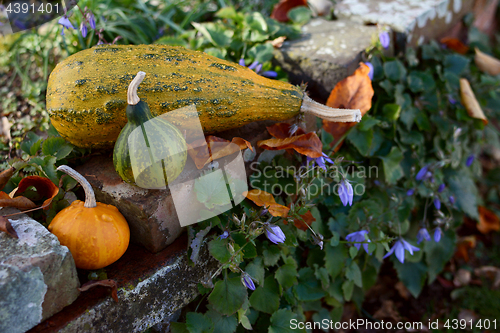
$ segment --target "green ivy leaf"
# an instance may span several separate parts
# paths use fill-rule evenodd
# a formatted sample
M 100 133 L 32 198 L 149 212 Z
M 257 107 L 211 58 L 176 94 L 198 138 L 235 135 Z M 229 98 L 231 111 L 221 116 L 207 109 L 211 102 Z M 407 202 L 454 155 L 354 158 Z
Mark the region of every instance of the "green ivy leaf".
M 271 324 L 268 331 L 270 333 L 293 333 L 297 331 L 291 328 L 291 323 L 292 319 L 296 319 L 297 315 L 291 311 L 287 309 L 280 309 L 272 315 L 270 320 Z
M 210 318 L 214 328 L 213 332 L 222 333 L 234 333 L 236 330 L 238 325 L 238 321 L 235 315 L 230 316 L 226 316 L 222 315 L 215 311 L 211 310 L 206 312 L 206 316 Z
M 230 259 L 231 255 L 228 249 L 227 248 L 227 240 L 217 238 L 209 242 L 208 246 L 210 254 L 216 259 L 222 263 L 225 263 Z
M 170 325 L 170 329 L 172 333 L 190 333 L 187 328 L 185 323 L 173 322 L 171 322 Z
M 275 312 L 279 307 L 280 299 L 278 285 L 272 274 L 265 279 L 264 286 L 259 286 L 251 295 L 249 300 L 252 307 L 257 310 L 263 312 L 271 314 Z
M 430 284 L 434 281 L 436 277 L 444 268 L 446 264 L 451 258 L 455 251 L 455 233 L 451 230 L 447 230 L 442 236 L 440 242 L 434 242 L 434 240 L 428 241 L 424 244 L 425 259 L 428 267 L 429 283 Z
M 306 23 L 311 19 L 312 15 L 311 11 L 308 7 L 304 6 L 300 6 L 294 8 L 289 11 L 288 11 L 287 15 L 290 20 L 297 24 L 302 25 Z
M 264 285 L 265 270 L 262 262 L 262 258 L 258 257 L 251 262 L 246 266 L 245 271 L 247 273 L 252 277 L 257 280 L 259 285 L 262 286 Z
M 273 53 L 274 49 L 272 45 L 269 43 L 265 43 L 263 44 L 259 44 L 254 46 L 248 50 L 247 54 L 251 57 L 256 61 L 258 61 L 262 63 L 269 61 L 273 58 Z
M 216 283 L 212 292 L 208 298 L 208 300 L 213 306 L 215 310 L 222 314 L 227 315 L 231 315 L 237 311 L 241 307 L 245 301 L 247 297 L 247 291 L 245 287 L 241 282 L 240 277 L 228 278 L 225 277 L 224 280 L 219 281 Z
M 368 115 L 364 115 L 362 118 L 361 122 L 357 125 L 358 130 L 362 131 L 366 131 L 370 129 L 374 126 L 380 123 L 381 123 L 381 121 L 375 118 Z
M 32 132 L 27 132 L 24 140 L 21 144 L 20 146 L 23 151 L 29 155 L 34 156 L 38 150 L 40 146 L 41 142 L 41 137 Z M 36 143 L 37 146 L 33 148 L 33 147 Z
M 367 156 L 369 152 L 371 147 L 374 134 L 373 130 L 371 129 L 364 131 L 359 130 L 356 126 L 348 134 L 347 138 L 358 150 L 363 156 Z
M 393 255 L 392 257 L 393 263 L 398 275 L 398 277 L 401 281 L 415 298 L 419 295 L 423 287 L 427 274 L 427 268 L 424 263 L 420 262 L 416 263 L 406 262 L 402 265 Z
M 42 148 L 42 154 L 47 155 L 55 156 L 59 160 L 64 158 L 68 156 L 73 150 L 74 146 L 70 144 L 60 137 L 48 137 L 43 143 Z
M 292 286 L 297 283 L 297 270 L 294 264 L 286 264 L 281 266 L 277 269 L 277 270 L 275 274 L 276 279 L 283 288 L 284 289 L 286 289 Z
M 390 121 L 396 121 L 400 116 L 401 110 L 401 106 L 397 104 L 389 103 L 390 104 L 385 104 L 382 110 L 384 117 L 388 119 Z
M 264 265 L 267 266 L 272 266 L 276 265 L 281 255 L 281 252 L 279 246 L 271 245 L 269 245 L 263 252 L 264 261 Z
M 460 76 L 468 67 L 470 60 L 466 57 L 459 54 L 453 53 L 455 54 L 447 55 L 444 58 L 444 63 L 445 71 L 448 71 L 453 73 L 456 75 Z
M 315 278 L 313 270 L 309 267 L 305 267 L 299 270 L 299 284 L 293 287 L 298 299 L 301 301 L 313 301 L 318 300 L 325 296 L 325 292 L 322 288 L 318 280 Z
M 395 60 L 391 61 L 385 62 L 383 66 L 386 77 L 390 80 L 394 82 L 399 81 L 405 78 L 406 76 L 406 69 L 402 63 L 398 60 Z
M 210 318 L 200 313 L 193 312 L 189 312 L 186 316 L 186 326 L 187 330 L 191 333 L 211 333 L 215 330 L 212 322 Z
M 345 246 L 339 246 L 333 247 L 330 243 L 324 244 L 325 252 L 325 267 L 328 271 L 330 275 L 332 280 L 336 278 L 341 272 L 343 268 L 345 263 L 345 259 L 347 258 L 347 251 Z
M 354 282 L 351 280 L 347 280 L 342 284 L 342 288 L 344 296 L 344 298 L 346 301 L 350 301 L 353 293 L 354 287 Z
M 456 198 L 456 203 L 459 208 L 472 218 L 477 220 L 479 218 L 477 206 L 479 204 L 477 203 L 478 193 L 477 188 L 470 176 L 465 172 L 457 172 L 448 170 L 445 174 L 446 174 L 446 181 L 449 185 L 450 190 Z
M 387 184 L 395 184 L 404 174 L 400 164 L 403 159 L 403 155 L 401 151 L 398 147 L 394 146 L 391 150 L 387 156 L 379 157 L 383 162 L 384 173 Z
M 352 261 L 350 265 L 350 266 L 347 267 L 346 272 L 346 278 L 353 281 L 356 285 L 362 288 L 363 284 L 362 283 L 362 277 L 361 272 L 359 267 L 355 261 Z

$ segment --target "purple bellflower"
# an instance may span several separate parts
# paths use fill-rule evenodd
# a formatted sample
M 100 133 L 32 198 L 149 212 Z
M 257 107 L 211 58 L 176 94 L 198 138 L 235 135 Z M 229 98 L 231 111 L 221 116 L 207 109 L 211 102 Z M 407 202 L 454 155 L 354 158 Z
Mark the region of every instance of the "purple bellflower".
M 364 64 L 368 66 L 370 70 L 368 74 L 369 78 L 373 81 L 374 69 L 373 65 L 369 62 L 365 62 Z
M 265 77 L 270 78 L 275 78 L 278 76 L 277 72 L 273 71 L 265 71 L 261 73 L 260 72 L 262 68 L 262 64 L 261 64 L 257 61 L 255 61 L 247 67 L 252 70 L 253 70 L 258 74 Z M 242 57 L 239 61 L 239 65 L 243 66 L 247 66 L 245 64 L 245 61 Z
M 352 206 L 353 198 L 353 190 L 352 186 L 347 179 L 344 178 L 340 183 L 339 190 L 339 196 L 341 200 L 343 205 L 346 206 L 348 205 Z
M 365 252 L 369 254 L 368 245 L 366 242 L 371 242 L 370 240 L 365 238 L 365 235 L 369 232 L 366 230 L 363 230 L 351 233 L 346 236 L 346 240 L 350 242 L 355 242 L 354 246 L 359 250 L 362 244 L 365 251 Z
M 450 202 L 453 206 L 455 202 L 455 197 L 454 196 L 450 196 L 449 199 Z
M 86 22 L 82 22 L 80 26 L 80 30 L 83 38 L 86 38 L 88 31 L 87 27 L 85 23 Z
M 64 28 L 69 29 L 75 29 L 72 24 L 66 16 L 62 16 L 57 22 L 63 26 L 62 32 L 61 30 L 61 35 L 64 35 Z
M 252 279 L 249 274 L 248 274 L 244 272 L 243 273 L 241 277 L 242 284 L 249 289 L 254 290 L 256 289 L 255 285 Z
M 443 183 L 444 184 L 440 184 L 437 191 L 439 192 L 437 193 L 442 193 L 445 188 L 445 184 Z
M 383 257 L 384 259 L 388 257 L 394 253 L 399 261 L 404 264 L 405 254 L 405 250 L 407 250 L 412 256 L 414 251 L 419 251 L 420 249 L 412 245 L 402 238 L 400 238 L 400 239 L 396 241 L 394 245 L 387 254 Z
M 438 197 L 435 197 L 433 201 L 434 205 L 437 210 L 440 210 L 441 208 L 441 202 Z
M 324 155 L 318 158 L 312 158 L 308 156 L 307 157 L 307 163 L 312 162 L 312 163 L 313 168 L 316 163 L 320 168 L 321 168 L 326 171 L 325 161 L 333 165 L 335 163 L 324 153 L 322 154 Z
M 219 239 L 225 239 L 229 237 L 229 233 L 227 230 L 223 232 L 219 237 Z
M 96 29 L 96 25 L 95 18 L 93 14 L 94 13 L 89 12 L 88 14 L 87 12 L 87 19 L 91 28 L 91 29 L 95 30 Z
M 419 170 L 419 171 L 416 176 L 416 180 L 420 181 L 421 180 L 427 179 L 429 175 L 428 174 L 428 165 L 427 165 L 423 167 Z
M 419 244 L 424 240 L 426 241 L 430 241 L 431 239 L 430 235 L 429 234 L 427 229 L 425 228 L 421 228 L 418 232 L 416 237 L 417 239 L 417 244 Z
M 476 157 L 472 154 L 468 156 L 466 160 L 466 166 L 469 167 L 471 166 L 475 158 Z
M 434 240 L 435 242 L 439 242 L 441 238 L 442 234 L 442 232 L 441 227 L 440 229 L 439 227 L 435 229 L 434 234 Z
M 406 194 L 408 195 L 406 196 L 412 196 L 414 194 L 415 190 L 414 188 L 410 189 L 409 189 Z
M 285 235 L 279 226 L 271 224 L 269 224 L 265 226 L 266 234 L 267 238 L 273 243 L 275 244 L 282 243 L 286 240 L 286 236 Z
M 390 36 L 388 32 L 386 31 L 384 31 L 379 33 L 379 39 L 382 46 L 386 49 L 389 47 L 390 43 Z

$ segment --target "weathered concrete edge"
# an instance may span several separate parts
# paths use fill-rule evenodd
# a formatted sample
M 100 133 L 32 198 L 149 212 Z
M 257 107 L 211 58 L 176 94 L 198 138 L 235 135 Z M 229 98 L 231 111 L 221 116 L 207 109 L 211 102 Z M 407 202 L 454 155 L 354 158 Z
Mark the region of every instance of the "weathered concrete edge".
M 58 331 L 62 333 L 87 332 L 106 333 L 141 332 L 157 324 L 164 323 L 174 316 L 176 311 L 184 307 L 196 298 L 199 294 L 197 287 L 198 282 L 211 276 L 217 267 L 217 261 L 209 255 L 208 248 L 205 242 L 197 265 L 193 267 L 188 264 L 187 249 L 179 253 L 170 262 L 158 270 L 152 275 L 132 286 L 118 288 L 118 294 L 119 302 L 117 303 L 109 296 L 99 302 L 77 318 Z

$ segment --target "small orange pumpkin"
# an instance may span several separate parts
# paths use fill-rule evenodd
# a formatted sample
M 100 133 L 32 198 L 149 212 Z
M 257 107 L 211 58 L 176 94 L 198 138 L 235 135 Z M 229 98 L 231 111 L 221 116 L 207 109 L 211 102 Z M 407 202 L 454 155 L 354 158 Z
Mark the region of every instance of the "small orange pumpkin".
M 65 172 L 79 182 L 85 192 L 85 203 L 79 200 L 74 201 L 70 206 L 60 211 L 51 222 L 48 228 L 59 240 L 62 245 L 67 246 L 72 254 L 77 268 L 92 270 L 102 268 L 111 264 L 120 258 L 128 247 L 130 236 L 130 229 L 125 219 L 115 206 L 94 201 L 95 197 L 92 187 L 82 175 L 66 165 L 62 165 L 56 170 Z

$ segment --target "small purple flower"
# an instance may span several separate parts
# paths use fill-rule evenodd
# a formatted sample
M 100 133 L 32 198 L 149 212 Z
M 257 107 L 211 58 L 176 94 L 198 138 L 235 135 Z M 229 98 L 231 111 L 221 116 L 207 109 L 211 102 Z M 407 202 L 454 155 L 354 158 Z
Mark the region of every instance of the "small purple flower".
M 428 241 L 432 240 L 426 228 L 421 228 L 418 233 L 416 237 L 417 239 L 417 244 L 420 244 L 423 240 Z
M 268 209 L 265 208 L 261 211 L 260 216 L 262 216 L 268 213 Z
M 458 102 L 450 95 L 448 95 L 448 100 L 450 104 L 455 104 Z
M 435 242 L 439 242 L 441 238 L 442 234 L 442 232 L 441 227 L 440 229 L 439 227 L 435 229 L 434 236 L 434 240 Z
M 439 192 L 437 193 L 442 193 L 445 188 L 445 184 L 443 183 L 444 184 L 440 184 L 437 191 Z
M 241 277 L 242 284 L 249 289 L 254 290 L 256 289 L 255 285 L 252 279 L 249 274 L 248 274 L 244 272 L 243 273 Z
M 71 29 L 75 29 L 72 24 L 66 16 L 62 16 L 58 21 L 58 23 L 62 25 L 64 28 Z
M 285 235 L 279 226 L 271 224 L 267 224 L 265 227 L 266 231 L 266 235 L 267 237 L 271 242 L 275 244 L 282 243 L 286 240 L 286 236 Z
M 386 31 L 384 31 L 379 33 L 379 39 L 382 46 L 386 49 L 389 47 L 390 43 L 390 36 L 388 32 Z
M 261 65 L 258 61 L 254 61 L 251 65 L 248 66 L 249 69 L 253 70 L 258 74 L 265 77 L 270 78 L 275 78 L 278 76 L 277 72 L 273 71 L 265 71 L 261 73 L 260 72 L 262 68 L 262 63 Z M 240 66 L 245 66 L 245 61 L 242 57 L 238 62 Z
M 450 197 L 449 195 L 449 200 L 452 205 L 456 204 L 455 203 L 455 198 L 452 194 Z
M 364 64 L 368 66 L 370 70 L 368 74 L 368 75 L 371 81 L 372 79 L 373 81 L 374 70 L 373 65 L 369 62 L 365 62 Z
M 307 156 L 307 163 L 312 162 L 312 163 L 313 168 L 316 163 L 320 168 L 321 168 L 326 171 L 325 161 L 331 164 L 335 164 L 334 163 L 325 153 L 321 153 L 324 155 L 318 158 L 312 158 Z
M 363 245 L 364 250 L 369 254 L 368 245 L 366 242 L 371 242 L 370 240 L 365 238 L 365 235 L 369 232 L 366 230 L 362 230 L 360 231 L 351 233 L 346 236 L 346 240 L 350 242 L 355 242 L 354 246 L 359 250 L 361 245 Z
M 96 29 L 96 25 L 95 18 L 93 14 L 94 13 L 89 12 L 88 14 L 87 12 L 87 19 L 91 28 L 91 29 L 95 30 Z
M 340 183 L 339 190 L 339 195 L 343 205 L 347 206 L 348 203 L 351 207 L 352 206 L 353 198 L 353 190 L 352 186 L 347 179 L 344 178 Z
M 228 231 L 224 231 L 219 237 L 219 239 L 225 239 L 229 237 L 229 233 Z
M 466 160 L 466 166 L 469 167 L 471 166 L 475 158 L 476 157 L 472 154 L 468 156 Z
M 394 245 L 387 254 L 383 257 L 384 259 L 388 257 L 394 253 L 399 261 L 404 264 L 405 254 L 405 250 L 409 251 L 412 256 L 414 251 L 419 251 L 420 249 L 412 245 L 406 241 L 402 238 L 400 238 L 400 239 L 396 241 Z
M 406 196 L 411 196 L 415 193 L 415 189 L 413 188 L 411 189 L 409 189 L 406 194 L 408 195 Z
M 375 185 L 380 186 L 381 184 L 379 180 L 375 180 L 374 183 Z
M 416 176 L 416 180 L 418 180 L 419 181 L 424 179 L 427 178 L 428 174 L 428 165 L 427 165 L 423 167 L 419 170 L 419 171 Z
M 83 38 L 86 38 L 88 32 L 86 24 L 83 21 L 80 26 L 80 30 Z
M 434 205 L 437 210 L 440 210 L 441 208 L 441 202 L 438 197 L 435 197 L 433 201 Z

